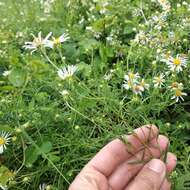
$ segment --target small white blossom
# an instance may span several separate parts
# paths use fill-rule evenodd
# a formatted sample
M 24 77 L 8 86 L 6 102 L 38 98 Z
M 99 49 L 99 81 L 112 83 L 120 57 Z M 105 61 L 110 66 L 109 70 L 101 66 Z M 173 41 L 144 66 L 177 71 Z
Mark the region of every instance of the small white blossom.
M 166 62 L 166 63 L 171 71 L 174 72 L 179 72 L 183 70 L 183 68 L 187 66 L 187 57 L 181 55 L 177 55 L 175 58 L 171 56 L 166 59 L 162 60 L 162 61 Z
M 63 90 L 59 93 L 63 96 L 68 96 L 69 94 L 70 93 L 66 90 Z
M 4 71 L 2 75 L 6 77 L 7 76 L 12 72 L 9 70 L 5 71 Z
M 129 89 L 131 89 L 133 87 L 134 83 L 138 82 L 137 81 L 140 77 L 141 76 L 137 73 L 129 72 L 128 74 L 124 76 L 125 81 L 124 82 L 123 87 L 128 90 Z
M 124 79 L 127 81 L 131 81 L 136 82 L 140 77 L 139 73 L 137 73 L 129 72 L 128 74 L 124 76 Z
M 25 45 L 22 47 L 26 49 L 32 50 L 31 53 L 31 54 L 36 51 L 38 51 L 36 50 L 40 47 L 50 47 L 51 41 L 49 39 L 52 34 L 52 32 L 51 32 L 44 38 L 42 37 L 42 33 L 40 32 L 39 31 L 38 36 L 37 38 L 36 36 L 32 34 L 33 38 L 34 38 L 32 42 L 25 42 Z
M 70 39 L 69 35 L 65 33 L 64 33 L 59 37 L 58 38 L 52 37 L 53 40 L 48 43 L 47 45 L 51 48 L 55 47 L 55 46 L 60 44 L 63 43 L 69 39 Z
M 177 89 L 183 90 L 183 84 L 182 83 L 174 82 L 168 87 L 174 90 Z
M 136 95 L 140 94 L 138 95 L 142 95 L 142 93 L 144 90 L 143 86 L 136 84 L 134 85 L 133 85 L 132 89 L 133 93 L 135 93 Z
M 175 89 L 174 92 L 174 97 L 173 95 L 171 99 L 175 99 L 177 103 L 180 99 L 183 101 L 184 101 L 184 100 L 183 96 L 187 96 L 187 93 L 184 92 L 180 89 Z
M 164 74 L 160 74 L 160 75 L 153 78 L 154 87 L 157 88 L 161 88 L 161 87 L 165 81 L 164 77 L 166 76 Z
M 39 185 L 39 190 L 45 190 L 46 189 L 46 185 L 47 184 L 43 183 Z
M 0 154 L 2 154 L 6 148 L 6 145 L 8 145 L 10 141 L 11 137 L 10 139 L 10 134 L 5 132 L 1 132 L 0 137 Z
M 62 80 L 66 80 L 64 79 L 72 77 L 77 70 L 77 66 L 71 65 L 69 65 L 63 68 L 58 70 L 57 73 L 58 71 L 58 75 Z
M 145 89 L 148 90 L 150 86 L 147 82 L 146 84 L 144 79 L 143 78 L 139 84 L 142 88 L 143 86 L 144 91 L 143 89 L 144 92 Z
M 112 74 L 110 72 L 109 74 L 105 74 L 103 78 L 105 78 L 103 79 L 108 81 L 112 78 Z

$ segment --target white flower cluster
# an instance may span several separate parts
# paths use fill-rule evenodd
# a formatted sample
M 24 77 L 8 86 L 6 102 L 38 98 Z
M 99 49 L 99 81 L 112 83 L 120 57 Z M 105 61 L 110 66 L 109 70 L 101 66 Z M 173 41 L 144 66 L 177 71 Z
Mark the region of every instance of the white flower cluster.
M 187 93 L 183 92 L 183 88 L 184 88 L 182 83 L 174 82 L 170 87 L 172 91 L 174 94 L 171 99 L 175 99 L 177 103 L 180 99 L 183 101 L 184 101 L 184 100 L 183 96 L 187 96 Z
M 32 33 L 33 39 L 33 41 L 29 42 L 25 42 L 25 46 L 24 44 L 23 48 L 31 50 L 31 54 L 36 51 L 39 50 L 37 49 L 43 47 L 47 48 L 45 47 L 53 48 L 57 45 L 58 45 L 66 41 L 70 38 L 68 34 L 64 33 L 60 36 L 61 37 L 56 38 L 52 36 L 52 32 L 51 32 L 44 38 L 43 39 L 41 31 L 39 32 L 37 37 L 33 34 Z M 52 37 L 52 40 L 50 40 L 50 37 Z
M 149 89 L 149 84 L 146 83 L 144 79 L 141 79 L 140 75 L 137 73 L 129 72 L 128 74 L 124 76 L 124 80 L 125 78 L 123 86 L 126 90 L 132 90 L 133 93 L 137 95 L 140 94 L 138 95 L 142 95 L 142 94 L 144 91 Z

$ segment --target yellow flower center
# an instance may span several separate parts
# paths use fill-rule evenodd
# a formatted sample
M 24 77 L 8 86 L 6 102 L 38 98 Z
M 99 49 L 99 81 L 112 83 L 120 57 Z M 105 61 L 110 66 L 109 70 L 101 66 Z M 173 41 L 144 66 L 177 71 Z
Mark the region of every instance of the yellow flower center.
M 134 91 L 139 92 L 140 90 L 140 85 L 135 85 L 134 87 Z
M 178 83 L 174 82 L 174 84 L 173 82 L 171 86 L 173 87 L 171 88 L 177 88 L 178 87 Z
M 136 76 L 132 73 L 129 73 L 129 77 L 130 79 L 134 79 L 135 77 Z
M 59 38 L 55 38 L 57 39 L 54 39 L 54 44 L 56 45 L 61 43 Z
M 175 96 L 178 97 L 182 96 L 182 91 L 178 89 L 176 89 L 175 92 Z
M 0 145 L 5 145 L 6 144 L 6 140 L 2 137 L 0 137 Z
M 161 83 L 162 82 L 161 77 L 157 77 L 156 80 L 157 83 Z
M 143 81 L 141 81 L 140 86 L 145 87 L 145 82 Z
M 37 45 L 35 46 L 40 46 L 41 44 L 41 40 L 38 38 L 34 38 L 33 42 Z
M 177 58 L 173 60 L 173 63 L 177 66 L 181 64 L 181 60 Z

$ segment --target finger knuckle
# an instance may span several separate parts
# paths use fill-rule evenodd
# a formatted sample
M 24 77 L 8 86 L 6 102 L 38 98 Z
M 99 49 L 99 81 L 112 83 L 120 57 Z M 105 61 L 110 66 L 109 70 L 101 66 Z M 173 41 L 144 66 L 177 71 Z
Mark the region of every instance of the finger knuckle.
M 159 190 L 158 186 L 156 184 L 150 177 L 145 175 L 146 176 L 141 176 L 141 178 L 139 178 L 139 183 L 142 188 L 140 189 L 146 190 L 144 189 L 149 190 Z

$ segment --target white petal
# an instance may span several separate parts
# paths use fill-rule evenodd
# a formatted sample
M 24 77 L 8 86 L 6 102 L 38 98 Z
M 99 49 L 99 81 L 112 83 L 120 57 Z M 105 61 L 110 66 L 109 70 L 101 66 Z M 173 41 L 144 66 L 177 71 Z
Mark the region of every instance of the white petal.
M 0 148 L 0 154 L 2 154 L 4 150 L 3 145 L 1 145 Z

